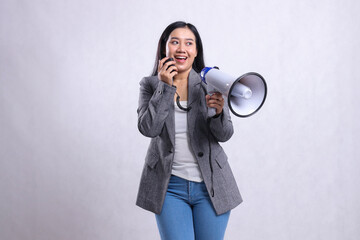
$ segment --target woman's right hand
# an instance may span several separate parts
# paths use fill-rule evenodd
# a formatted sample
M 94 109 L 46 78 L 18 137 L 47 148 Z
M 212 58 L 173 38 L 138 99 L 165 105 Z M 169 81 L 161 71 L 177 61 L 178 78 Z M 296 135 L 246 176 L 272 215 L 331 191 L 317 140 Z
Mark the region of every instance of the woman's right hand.
M 162 58 L 164 59 L 159 60 L 158 71 L 158 79 L 170 85 L 174 84 L 173 83 L 173 77 L 178 74 L 177 69 L 175 65 L 176 62 L 172 60 L 166 62 L 166 63 L 164 62 L 170 58 L 168 57 Z M 174 66 L 169 66 L 172 65 Z

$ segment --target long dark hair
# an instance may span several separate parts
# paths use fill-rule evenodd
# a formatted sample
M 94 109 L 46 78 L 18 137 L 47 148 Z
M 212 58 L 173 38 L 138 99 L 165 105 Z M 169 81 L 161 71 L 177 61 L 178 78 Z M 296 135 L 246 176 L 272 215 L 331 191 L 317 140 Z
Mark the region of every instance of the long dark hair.
M 187 27 L 188 28 L 192 31 L 196 38 L 197 56 L 194 60 L 192 67 L 196 72 L 200 73 L 201 71 L 205 66 L 203 52 L 203 48 L 201 39 L 196 27 L 189 23 L 186 23 L 182 21 L 178 21 L 169 25 L 164 31 L 161 36 L 159 40 L 158 45 L 152 76 L 156 76 L 158 73 L 157 69 L 158 71 L 159 60 L 163 59 L 166 55 L 166 44 L 170 35 L 172 31 L 178 28 L 183 28 Z

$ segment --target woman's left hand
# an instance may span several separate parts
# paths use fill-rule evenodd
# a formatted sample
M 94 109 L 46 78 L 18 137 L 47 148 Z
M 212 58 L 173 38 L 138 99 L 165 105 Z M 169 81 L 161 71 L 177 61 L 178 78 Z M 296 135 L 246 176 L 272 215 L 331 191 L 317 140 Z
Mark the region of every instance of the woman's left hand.
M 216 115 L 222 114 L 221 113 L 223 109 L 224 103 L 224 97 L 223 99 L 222 94 L 217 92 L 218 93 L 215 93 L 210 96 L 211 95 L 206 95 L 206 100 L 207 106 L 211 108 L 215 108 L 216 110 Z

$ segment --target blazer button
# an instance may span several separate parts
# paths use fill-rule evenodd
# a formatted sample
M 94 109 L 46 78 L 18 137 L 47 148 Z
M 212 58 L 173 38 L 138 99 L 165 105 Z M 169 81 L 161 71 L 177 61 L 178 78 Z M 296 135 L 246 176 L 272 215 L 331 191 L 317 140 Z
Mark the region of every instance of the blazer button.
M 201 157 L 204 155 L 203 152 L 198 152 L 198 156 Z

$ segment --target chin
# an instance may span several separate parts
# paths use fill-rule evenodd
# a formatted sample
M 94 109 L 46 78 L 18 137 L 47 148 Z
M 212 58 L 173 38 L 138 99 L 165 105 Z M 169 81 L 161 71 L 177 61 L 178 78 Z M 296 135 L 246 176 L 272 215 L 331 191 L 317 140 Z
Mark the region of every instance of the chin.
M 184 72 L 190 71 L 192 68 L 193 67 L 178 67 L 177 66 L 178 70 L 179 73 Z

